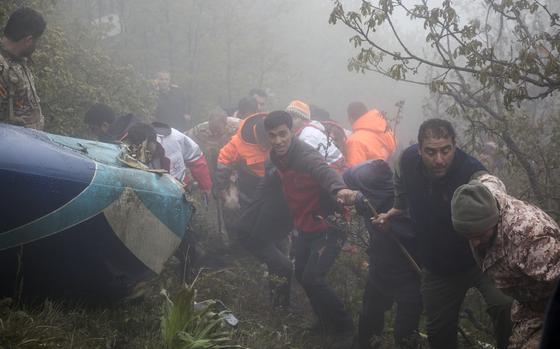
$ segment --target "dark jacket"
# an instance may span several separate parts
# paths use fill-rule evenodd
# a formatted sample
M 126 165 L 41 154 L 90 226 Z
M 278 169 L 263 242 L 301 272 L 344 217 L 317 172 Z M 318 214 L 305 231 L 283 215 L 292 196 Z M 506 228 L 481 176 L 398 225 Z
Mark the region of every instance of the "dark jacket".
M 397 217 L 389 222 L 390 232 L 380 232 L 370 220 L 374 214 L 364 199 L 368 200 L 375 209 L 377 214 L 386 212 L 392 207 L 394 198 L 393 174 L 388 164 L 382 160 L 370 160 L 354 166 L 344 172 L 343 178 L 347 186 L 351 189 L 360 191 L 356 204 L 356 211 L 364 217 L 365 224 L 370 236 L 368 253 L 370 257 L 370 273 L 382 275 L 388 278 L 401 280 L 406 277 L 418 278 L 417 272 L 403 253 L 395 241 L 389 234 L 393 235 L 404 246 L 414 259 L 418 261 L 416 238 L 411 219 L 407 216 Z
M 419 250 L 421 258 L 426 269 L 436 274 L 447 275 L 465 271 L 476 264 L 467 239 L 462 236 L 454 230 L 451 219 L 451 200 L 454 192 L 460 185 L 468 183 L 472 176 L 477 172 L 485 170 L 484 166 L 477 160 L 459 149 L 456 149 L 455 156 L 448 173 L 442 178 L 434 179 L 429 176 L 418 153 L 418 145 L 413 145 L 404 151 L 399 164 L 400 169 L 399 174 L 400 180 L 406 189 L 409 211 L 417 226 Z
M 282 182 L 283 190 L 286 199 L 296 228 L 301 232 L 313 232 L 325 230 L 328 226 L 325 220 L 327 216 L 333 214 L 336 208 L 336 201 L 334 197 L 339 190 L 346 188 L 340 175 L 327 164 L 323 156 L 316 150 L 299 139 L 293 138 L 288 152 L 280 158 L 271 150 L 270 159 L 277 169 Z
M 560 331 L 557 330 L 560 329 L 560 284 L 557 284 L 554 294 L 550 300 L 546 313 L 546 317 L 543 328 L 542 340 L 541 342 L 540 349 L 553 349 L 560 348 Z
M 242 210 L 239 220 L 234 226 L 235 231 L 233 235 L 238 237 L 266 242 L 278 242 L 283 240 L 293 228 L 293 224 L 283 192 L 281 181 L 276 169 L 269 160 L 265 164 L 266 174 L 257 187 L 254 201 Z
M 155 118 L 159 121 L 164 123 L 182 132 L 186 129 L 187 126 L 185 116 L 187 113 L 187 99 L 186 95 L 182 89 L 175 86 L 171 86 L 169 91 L 163 92 L 160 93 L 157 100 L 157 105 L 155 113 Z
M 98 140 L 105 142 L 119 142 L 123 140 L 127 135 L 130 128 L 136 124 L 142 121 L 132 114 L 127 114 L 117 118 L 109 127 L 105 135 Z

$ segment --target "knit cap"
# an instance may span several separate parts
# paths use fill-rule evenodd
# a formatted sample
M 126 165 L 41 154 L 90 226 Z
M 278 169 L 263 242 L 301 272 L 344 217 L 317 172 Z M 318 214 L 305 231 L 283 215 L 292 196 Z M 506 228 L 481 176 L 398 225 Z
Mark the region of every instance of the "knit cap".
M 292 116 L 296 116 L 306 120 L 310 120 L 311 119 L 311 115 L 309 106 L 305 103 L 299 100 L 295 100 L 290 103 L 286 109 L 286 112 L 290 113 Z
M 467 184 L 462 185 L 455 190 L 451 203 L 452 222 L 455 230 L 468 238 L 495 226 L 498 222 L 499 218 L 499 212 L 496 200 L 491 192 L 480 182 L 476 180 L 472 180 Z

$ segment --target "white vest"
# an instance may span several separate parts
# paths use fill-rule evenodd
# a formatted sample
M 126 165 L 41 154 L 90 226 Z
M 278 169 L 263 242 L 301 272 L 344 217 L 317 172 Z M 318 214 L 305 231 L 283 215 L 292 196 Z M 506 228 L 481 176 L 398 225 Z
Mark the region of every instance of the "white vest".
M 321 123 L 316 121 L 311 121 L 308 125 L 303 128 L 299 134 L 298 138 L 311 146 L 321 154 L 329 165 L 342 159 L 343 155 L 334 143 L 332 139 L 329 141 L 327 137 L 325 129 Z
M 187 165 L 197 160 L 202 156 L 202 152 L 197 144 L 190 138 L 176 129 L 171 128 L 171 132 L 167 137 L 159 134 L 157 136 L 157 141 L 161 144 L 165 151 L 165 155 L 170 161 L 170 174 L 180 181 L 182 182 L 186 174 Z

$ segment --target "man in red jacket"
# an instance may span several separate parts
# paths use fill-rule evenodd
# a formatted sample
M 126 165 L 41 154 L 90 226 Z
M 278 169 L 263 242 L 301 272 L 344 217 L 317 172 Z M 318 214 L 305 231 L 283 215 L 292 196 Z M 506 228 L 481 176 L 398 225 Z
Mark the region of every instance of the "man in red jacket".
M 292 131 L 292 117 L 285 111 L 273 111 L 265 119 L 264 124 L 271 146 L 270 159 L 277 169 L 291 216 L 298 234 L 295 240 L 295 277 L 303 287 L 319 320 L 319 330 L 325 330 L 337 337 L 336 342 L 343 348 L 348 348 L 351 341 L 353 325 L 351 315 L 345 308 L 341 300 L 327 283 L 326 276 L 338 255 L 345 240 L 342 230 L 326 218 L 334 213 L 336 204 L 353 205 L 357 192 L 348 189 L 337 172 L 329 166 L 319 152 L 304 142 L 294 137 Z

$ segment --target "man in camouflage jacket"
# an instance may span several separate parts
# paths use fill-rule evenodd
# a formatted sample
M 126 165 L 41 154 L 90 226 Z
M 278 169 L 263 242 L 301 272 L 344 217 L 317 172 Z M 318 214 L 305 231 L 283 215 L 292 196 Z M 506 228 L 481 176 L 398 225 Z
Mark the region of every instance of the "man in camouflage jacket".
M 212 173 L 217 165 L 217 159 L 221 148 L 229 142 L 232 137 L 236 134 L 239 128 L 241 120 L 237 118 L 227 116 L 225 112 L 220 107 L 210 111 L 209 120 L 199 124 L 187 131 L 187 135 L 192 139 L 200 146 L 206 157 L 210 166 Z
M 38 41 L 47 26 L 41 14 L 32 9 L 22 7 L 12 13 L 4 29 L 4 35 L 1 40 L 0 47 L 0 121 L 31 128 L 42 129 L 44 125 L 44 118 L 41 111 L 40 102 L 35 86 L 33 75 L 29 66 L 29 58 L 35 50 Z
M 560 276 L 560 229 L 557 223 L 541 209 L 517 199 L 507 194 L 503 183 L 497 177 L 486 174 L 458 188 L 455 192 L 452 201 L 452 217 L 454 228 L 468 238 L 481 267 L 495 282 L 497 287 L 514 299 L 512 310 L 513 331 L 508 348 L 513 349 L 521 348 L 526 349 L 538 348 L 541 335 L 546 306 Z

